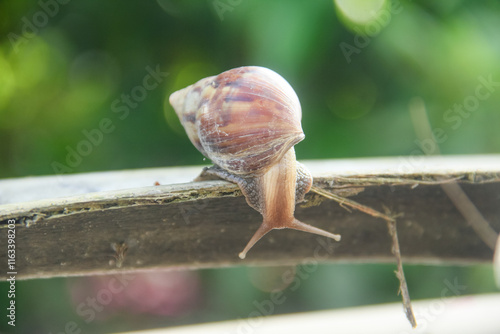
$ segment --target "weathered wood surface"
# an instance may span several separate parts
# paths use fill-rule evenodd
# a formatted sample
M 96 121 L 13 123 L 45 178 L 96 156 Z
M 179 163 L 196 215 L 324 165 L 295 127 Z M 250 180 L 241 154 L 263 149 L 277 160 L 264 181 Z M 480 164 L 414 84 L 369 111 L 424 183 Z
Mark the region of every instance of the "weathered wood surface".
M 0 218 L 1 262 L 6 263 L 6 233 L 9 220 L 15 220 L 16 238 L 16 266 L 18 278 L 30 278 L 110 273 L 120 271 L 189 267 L 193 268 L 251 264 L 277 264 L 316 261 L 380 262 L 393 261 L 390 238 L 385 221 L 357 212 L 349 212 L 334 202 L 311 192 L 306 196 L 307 202 L 297 206 L 296 215 L 301 221 L 343 235 L 339 242 L 293 230 L 271 231 L 249 253 L 246 260 L 239 260 L 238 254 L 260 224 L 261 216 L 247 205 L 236 185 L 223 181 L 211 181 L 163 185 L 193 179 L 201 168 L 186 167 L 85 174 L 0 180 L 0 205 Z M 386 207 L 402 215 L 398 220 L 398 231 L 403 258 L 406 263 L 467 263 L 491 261 L 494 252 L 475 233 L 436 181 L 455 180 L 495 231 L 500 232 L 500 156 L 420 157 L 412 164 L 410 158 L 361 159 L 305 162 L 315 177 L 315 185 L 330 190 L 381 211 Z M 89 190 L 98 192 L 78 194 Z M 162 184 L 154 187 L 156 180 Z M 58 198 L 54 195 L 70 196 Z M 5 270 L 0 277 L 5 278 Z

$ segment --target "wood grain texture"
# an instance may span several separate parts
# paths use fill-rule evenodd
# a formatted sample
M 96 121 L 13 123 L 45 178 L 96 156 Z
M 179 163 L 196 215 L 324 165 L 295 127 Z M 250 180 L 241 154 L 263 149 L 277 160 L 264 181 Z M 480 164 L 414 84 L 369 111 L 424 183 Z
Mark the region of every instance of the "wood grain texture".
M 239 260 L 238 254 L 261 223 L 262 217 L 247 205 L 236 185 L 223 181 L 210 181 L 154 186 L 149 182 L 169 174 L 179 174 L 179 168 L 135 171 L 108 172 L 108 177 L 100 179 L 101 188 L 119 178 L 126 180 L 138 175 L 148 180 L 146 186 L 122 190 L 110 190 L 59 198 L 51 198 L 0 205 L 0 240 L 6 240 L 8 220 L 15 220 L 16 238 L 16 263 L 18 278 L 28 278 L 99 274 L 122 271 L 214 267 L 250 264 L 302 263 L 326 261 L 363 262 L 392 262 L 391 241 L 385 221 L 357 212 L 349 212 L 334 202 L 312 193 L 306 195 L 306 202 L 297 206 L 296 217 L 304 222 L 343 236 L 340 242 L 292 230 L 271 231 L 251 250 L 245 260 Z M 315 177 L 314 185 L 342 195 L 380 211 L 387 207 L 394 213 L 402 213 L 397 225 L 403 258 L 406 263 L 467 263 L 491 261 L 494 253 L 478 236 L 449 199 L 438 182 L 454 179 L 495 231 L 500 232 L 500 156 L 477 157 L 475 165 L 461 157 L 427 158 L 425 167 L 402 171 L 398 159 L 306 162 Z M 5 194 L 6 188 L 15 189 L 16 180 L 23 191 L 30 191 L 25 179 L 0 180 L 0 193 Z M 80 184 L 98 173 L 58 177 L 58 184 Z M 43 187 L 51 195 L 49 176 L 43 182 L 34 177 L 33 186 L 41 192 L 37 198 L 44 198 Z M 0 262 L 7 263 L 6 243 L 1 241 Z M 118 254 L 116 250 L 118 245 L 126 245 L 126 253 Z M 199 168 L 185 168 L 191 173 Z M 1 272 L 0 277 L 5 278 L 7 273 Z M 122 185 L 126 189 L 129 184 L 125 181 Z M 338 165 L 346 166 L 343 172 Z

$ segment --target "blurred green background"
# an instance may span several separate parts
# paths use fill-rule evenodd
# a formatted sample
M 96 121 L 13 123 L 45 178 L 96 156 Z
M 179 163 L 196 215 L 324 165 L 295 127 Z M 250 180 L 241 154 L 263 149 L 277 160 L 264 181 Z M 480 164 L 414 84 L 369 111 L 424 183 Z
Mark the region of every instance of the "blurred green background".
M 0 178 L 138 168 L 203 164 L 203 158 L 190 143 L 168 102 L 169 94 L 204 77 L 243 65 L 257 65 L 271 68 L 287 79 L 296 91 L 301 101 L 306 139 L 295 147 L 298 159 L 316 159 L 421 154 L 408 109 L 412 98 L 420 97 L 425 103 L 432 126 L 443 130 L 446 136 L 440 147 L 443 154 L 487 154 L 500 152 L 500 19 L 500 1 L 357 1 L 239 0 L 180 1 L 135 1 L 3 0 L 0 6 Z M 138 312 L 131 317 L 125 309 L 114 315 L 87 323 L 77 313 L 69 295 L 71 280 L 57 279 L 17 282 L 19 332 L 43 333 L 64 331 L 64 324 L 73 319 L 86 332 L 133 329 L 247 317 L 253 310 L 252 301 L 267 296 L 250 282 L 252 269 L 234 268 L 199 271 L 200 303 L 177 315 L 161 316 Z M 392 265 L 321 265 L 273 313 L 314 310 L 399 300 Z M 457 280 L 468 287 L 465 293 L 495 291 L 490 266 L 442 267 L 408 266 L 406 270 L 412 298 L 440 297 L 444 280 Z M 100 127 L 107 128 L 91 147 L 80 146 L 87 134 Z M 74 150 L 83 152 L 80 160 L 67 162 L 67 155 Z M 146 85 L 143 80 L 153 71 L 162 72 Z M 1 282 L 3 301 L 7 285 Z

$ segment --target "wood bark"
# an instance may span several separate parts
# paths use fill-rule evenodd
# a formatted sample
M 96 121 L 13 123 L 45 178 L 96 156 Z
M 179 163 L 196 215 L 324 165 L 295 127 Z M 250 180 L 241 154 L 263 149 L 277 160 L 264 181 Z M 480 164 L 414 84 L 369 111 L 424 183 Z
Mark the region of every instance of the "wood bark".
M 164 184 L 193 179 L 202 167 L 186 167 L 84 174 L 76 175 L 11 179 L 0 181 L 0 244 L 0 263 L 7 263 L 7 231 L 11 222 L 15 224 L 16 268 L 18 279 L 75 275 L 103 274 L 124 271 L 214 267 L 241 265 L 268 265 L 332 261 L 355 262 L 392 262 L 391 241 L 385 221 L 360 212 L 350 212 L 337 203 L 311 192 L 306 197 L 306 202 L 296 205 L 296 217 L 302 221 L 343 236 L 339 242 L 293 230 L 274 230 L 259 241 L 244 261 L 237 258 L 239 253 L 262 221 L 260 214 L 248 206 L 237 186 L 225 181 L 213 181 Z M 397 225 L 402 256 L 405 263 L 447 264 L 456 263 L 462 264 L 492 261 L 493 251 L 476 233 L 474 229 L 449 198 L 441 186 L 452 182 L 460 187 L 495 232 L 500 231 L 500 156 L 456 157 L 419 157 L 419 165 L 408 164 L 409 158 L 363 159 L 318 161 L 305 161 L 315 177 L 314 185 L 383 212 L 388 208 L 392 214 L 400 214 Z M 0 277 L 4 279 L 8 276 L 3 270 Z

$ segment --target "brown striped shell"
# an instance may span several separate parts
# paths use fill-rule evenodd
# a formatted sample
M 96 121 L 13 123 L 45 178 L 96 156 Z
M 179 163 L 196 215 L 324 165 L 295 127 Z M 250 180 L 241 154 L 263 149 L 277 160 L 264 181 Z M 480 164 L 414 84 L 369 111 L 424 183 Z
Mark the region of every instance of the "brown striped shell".
M 274 71 L 261 67 L 250 66 L 232 69 L 215 76 L 203 79 L 194 84 L 172 94 L 169 99 L 188 135 L 191 141 L 203 155 L 211 159 L 213 163 L 234 174 L 262 173 L 279 161 L 287 151 L 305 137 L 301 127 L 301 107 L 297 96 L 287 81 Z

